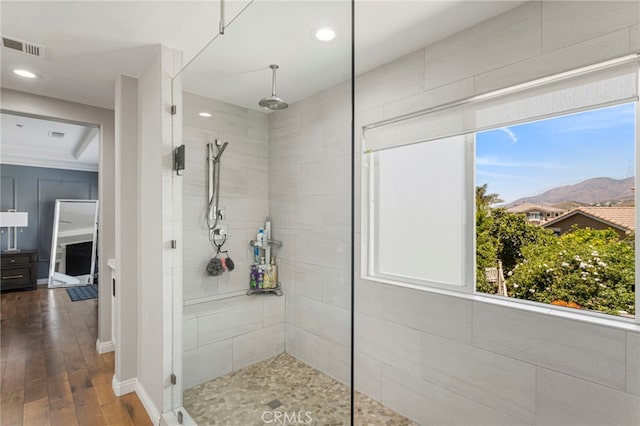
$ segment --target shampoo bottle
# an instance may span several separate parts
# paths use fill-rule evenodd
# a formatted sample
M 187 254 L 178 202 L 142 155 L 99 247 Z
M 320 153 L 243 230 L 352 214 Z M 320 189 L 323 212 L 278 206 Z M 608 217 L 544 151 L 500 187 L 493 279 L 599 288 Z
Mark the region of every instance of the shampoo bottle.
M 277 266 L 275 262 L 275 258 L 273 257 L 272 256 L 270 265 L 270 269 L 271 279 L 270 277 L 271 284 L 273 288 L 277 288 L 278 286 L 278 277 Z

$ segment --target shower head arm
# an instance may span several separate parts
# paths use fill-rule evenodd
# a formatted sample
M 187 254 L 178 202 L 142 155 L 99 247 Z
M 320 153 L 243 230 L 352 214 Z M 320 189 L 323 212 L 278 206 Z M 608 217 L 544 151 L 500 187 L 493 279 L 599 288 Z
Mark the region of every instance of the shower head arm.
M 276 95 L 276 70 L 280 67 L 277 65 L 270 65 L 270 67 L 272 70 L 272 96 L 275 97 Z

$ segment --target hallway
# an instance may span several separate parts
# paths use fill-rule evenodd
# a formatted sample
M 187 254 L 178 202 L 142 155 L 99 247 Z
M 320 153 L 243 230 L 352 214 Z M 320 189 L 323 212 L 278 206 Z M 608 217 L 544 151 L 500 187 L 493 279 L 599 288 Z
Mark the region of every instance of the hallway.
M 152 425 L 136 393 L 131 393 L 118 398 L 114 396 L 111 386 L 114 369 L 114 353 L 98 354 L 95 348 L 97 336 L 97 299 L 71 302 L 65 289 L 50 290 L 45 288 L 34 291 L 6 293 L 1 295 L 1 397 L 0 424 L 5 425 Z

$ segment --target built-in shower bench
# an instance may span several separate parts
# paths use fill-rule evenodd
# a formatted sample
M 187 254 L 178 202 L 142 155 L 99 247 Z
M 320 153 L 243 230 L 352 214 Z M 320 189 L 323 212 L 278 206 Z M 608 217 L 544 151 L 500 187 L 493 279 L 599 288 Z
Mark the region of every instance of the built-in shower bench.
M 285 349 L 285 297 L 280 297 L 270 294 L 259 294 L 250 296 L 238 296 L 184 306 L 183 316 L 183 363 L 184 387 L 189 388 L 282 353 Z

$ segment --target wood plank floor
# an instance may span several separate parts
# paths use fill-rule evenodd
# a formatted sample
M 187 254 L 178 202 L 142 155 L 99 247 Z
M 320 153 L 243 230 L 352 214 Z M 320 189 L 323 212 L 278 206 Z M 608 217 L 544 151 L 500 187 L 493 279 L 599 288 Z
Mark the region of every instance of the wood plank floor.
M 0 333 L 0 373 L 1 377 L 0 426 L 23 425 L 27 426 L 58 425 L 153 425 L 135 392 L 117 398 L 110 387 L 114 371 L 114 353 L 98 354 L 95 348 L 97 336 L 97 299 L 71 302 L 65 289 L 39 289 L 34 291 L 2 293 L 0 309 L 1 326 Z

